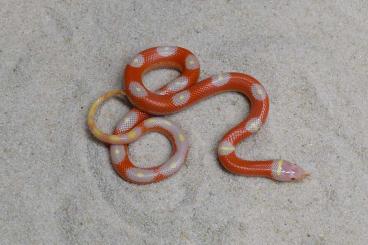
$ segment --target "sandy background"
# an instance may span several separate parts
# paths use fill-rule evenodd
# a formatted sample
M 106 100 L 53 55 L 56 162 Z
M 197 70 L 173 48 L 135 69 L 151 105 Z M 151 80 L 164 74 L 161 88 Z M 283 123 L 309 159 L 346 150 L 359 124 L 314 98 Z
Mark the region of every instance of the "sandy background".
M 99 1 L 20 1 L 0 0 L 0 81 L 1 85 L 0 122 L 1 149 L 0 154 L 0 244 L 311 244 L 368 244 L 368 98 L 368 1 L 123 1 L 119 0 Z M 271 109 L 268 123 L 257 135 L 239 146 L 236 150 L 241 157 L 253 159 L 283 158 L 298 163 L 312 173 L 312 177 L 299 184 L 279 184 L 266 179 L 234 176 L 221 168 L 216 159 L 217 142 L 228 129 L 247 115 L 248 107 L 246 99 L 235 93 L 222 94 L 187 110 L 169 117 L 186 131 L 192 145 L 187 163 L 175 176 L 158 184 L 139 186 L 126 183 L 117 176 L 111 167 L 107 148 L 93 139 L 86 128 L 86 113 L 91 102 L 105 91 L 121 87 L 122 69 L 137 52 L 150 47 L 165 44 L 184 46 L 194 52 L 201 62 L 202 78 L 224 71 L 246 72 L 258 78 L 266 88 L 271 98 Z M 161 135 L 151 134 L 130 146 L 130 153 L 140 166 L 152 166 L 166 159 L 170 152 L 169 142 Z M 129 107 L 113 99 L 102 108 L 98 122 L 105 130 L 110 130 Z M 145 77 L 146 85 L 153 89 L 178 75 L 173 71 L 155 71 Z

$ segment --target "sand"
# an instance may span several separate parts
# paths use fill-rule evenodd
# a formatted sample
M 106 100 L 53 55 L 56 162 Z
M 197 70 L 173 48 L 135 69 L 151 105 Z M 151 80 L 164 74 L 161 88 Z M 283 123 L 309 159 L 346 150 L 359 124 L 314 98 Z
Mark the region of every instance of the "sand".
M 0 235 L 2 244 L 311 244 L 368 244 L 368 134 L 366 129 L 368 117 L 368 32 L 367 1 L 163 1 L 123 1 L 119 0 L 97 1 L 18 1 L 2 0 L 0 11 L 0 69 L 1 97 L 0 132 L 1 140 L 0 167 Z M 266 179 L 235 176 L 222 169 L 217 160 L 216 151 L 218 142 L 229 129 L 247 115 L 249 108 L 246 98 L 236 93 L 222 94 L 168 118 L 184 129 L 192 145 L 186 165 L 173 177 L 157 184 L 142 186 L 132 185 L 120 179 L 111 167 L 107 147 L 95 140 L 88 131 L 86 124 L 87 110 L 92 101 L 106 91 L 122 87 L 122 73 L 125 66 L 137 52 L 157 45 L 178 45 L 189 49 L 198 56 L 202 68 L 201 79 L 225 71 L 236 71 L 250 74 L 260 80 L 270 95 L 270 109 L 269 120 L 259 133 L 237 147 L 238 156 L 251 159 L 286 159 L 297 163 L 313 174 L 302 183 L 292 184 L 277 183 Z M 130 156 L 141 166 L 154 166 L 168 158 L 171 147 L 165 137 L 154 133 L 131 145 Z M 103 129 L 109 132 L 130 107 L 118 100 L 111 100 L 102 109 L 97 121 Z M 179 74 L 168 70 L 152 72 L 145 77 L 145 84 L 153 90 Z

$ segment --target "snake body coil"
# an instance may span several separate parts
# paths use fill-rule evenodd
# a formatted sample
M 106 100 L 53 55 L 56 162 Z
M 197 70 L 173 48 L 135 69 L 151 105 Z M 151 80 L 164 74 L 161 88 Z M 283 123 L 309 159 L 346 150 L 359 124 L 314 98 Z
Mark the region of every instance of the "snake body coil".
M 197 103 L 201 100 L 223 92 L 232 91 L 242 93 L 250 100 L 250 111 L 247 117 L 227 133 L 219 143 L 218 156 L 220 163 L 230 172 L 241 175 L 265 177 L 280 181 L 302 180 L 307 174 L 304 170 L 295 164 L 282 160 L 251 161 L 239 158 L 235 152 L 236 145 L 243 140 L 259 130 L 266 120 L 269 110 L 269 98 L 263 86 L 254 78 L 248 75 L 240 73 L 222 73 L 197 82 L 200 72 L 200 66 L 196 57 L 189 51 L 181 47 L 167 46 L 147 49 L 135 56 L 125 69 L 125 92 L 117 90 L 109 92 L 97 100 L 91 107 L 88 118 L 88 125 L 91 131 L 97 138 L 106 143 L 111 144 L 110 149 L 112 163 L 114 168 L 121 177 L 128 181 L 139 184 L 146 184 L 162 180 L 172 175 L 178 171 L 184 162 L 189 148 L 189 143 L 182 130 L 169 121 L 161 117 L 152 117 L 152 115 L 165 115 L 177 112 Z M 169 160 L 159 166 L 148 168 L 138 168 L 129 160 L 127 145 L 148 132 L 159 132 L 166 136 L 170 141 L 173 147 L 173 153 Z M 99 105 L 108 98 L 118 94 L 126 94 L 130 102 L 136 107 L 129 111 L 118 124 L 113 135 L 104 134 L 95 126 L 94 115 Z M 143 75 L 151 70 L 160 68 L 173 68 L 178 70 L 181 74 L 178 78 L 154 92 L 147 90 L 142 81 Z

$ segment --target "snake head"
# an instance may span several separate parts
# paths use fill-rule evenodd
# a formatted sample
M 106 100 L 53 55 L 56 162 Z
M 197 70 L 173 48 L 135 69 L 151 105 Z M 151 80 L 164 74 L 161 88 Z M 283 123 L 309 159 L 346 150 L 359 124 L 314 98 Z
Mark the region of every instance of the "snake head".
M 303 169 L 297 165 L 293 163 L 288 162 L 288 161 L 281 160 L 277 160 L 273 162 L 272 169 L 272 173 L 273 179 L 280 181 L 287 182 L 296 181 L 300 181 L 310 174 L 308 173 Z

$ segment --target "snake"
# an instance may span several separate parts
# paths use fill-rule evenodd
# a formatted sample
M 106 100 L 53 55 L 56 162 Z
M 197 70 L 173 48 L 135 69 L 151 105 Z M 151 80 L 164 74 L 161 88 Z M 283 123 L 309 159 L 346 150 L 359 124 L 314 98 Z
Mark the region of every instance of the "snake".
M 182 129 L 163 116 L 175 113 L 185 109 L 203 100 L 224 92 L 238 92 L 245 96 L 250 102 L 249 115 L 223 136 L 218 147 L 218 160 L 223 167 L 230 172 L 237 175 L 263 177 L 282 182 L 293 182 L 302 180 L 310 174 L 296 164 L 281 159 L 265 160 L 248 160 L 240 158 L 236 153 L 236 147 L 239 143 L 257 132 L 265 124 L 269 111 L 269 97 L 263 85 L 253 77 L 244 73 L 232 72 L 223 72 L 199 81 L 200 69 L 199 60 L 192 52 L 184 48 L 176 46 L 160 46 L 147 49 L 134 56 L 125 68 L 123 89 L 111 90 L 100 97 L 91 105 L 87 118 L 87 125 L 94 136 L 103 142 L 110 145 L 110 156 L 114 170 L 126 181 L 137 184 L 148 184 L 161 181 L 177 173 L 186 160 L 189 148 L 189 141 Z M 138 167 L 130 159 L 128 153 L 128 145 L 136 141 L 141 137 L 149 132 L 156 132 L 165 136 L 170 142 L 172 146 L 172 152 L 168 160 L 158 166 L 150 167 Z M 95 121 L 95 114 L 102 103 L 112 97 L 121 95 L 126 96 L 133 107 L 118 123 L 113 134 L 107 134 L 98 128 Z M 147 72 L 162 68 L 176 69 L 180 75 L 156 91 L 149 90 L 143 83 L 143 77 Z

